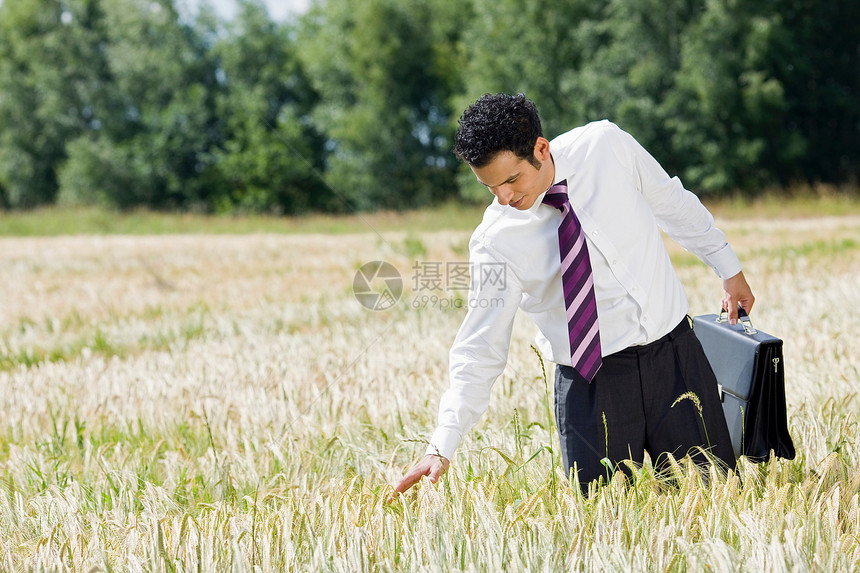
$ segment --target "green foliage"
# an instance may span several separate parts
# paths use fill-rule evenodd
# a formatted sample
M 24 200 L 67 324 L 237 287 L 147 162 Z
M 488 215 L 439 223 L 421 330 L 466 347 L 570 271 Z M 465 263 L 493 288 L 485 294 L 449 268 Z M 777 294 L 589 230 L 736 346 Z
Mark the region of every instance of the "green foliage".
M 747 1 L 761 12 L 775 15 L 775 24 L 761 58 L 769 75 L 783 87 L 786 112 L 774 130 L 777 141 L 761 163 L 783 183 L 793 181 L 856 182 L 860 177 L 860 55 L 860 37 L 855 29 L 860 16 L 860 4 L 847 0 L 831 2 L 791 0 L 785 1 L 770 0 L 761 4 Z
M 460 111 L 483 94 L 491 92 L 526 93 L 540 109 L 545 136 L 552 137 L 566 131 L 581 123 L 580 99 L 571 94 L 576 85 L 573 79 L 574 72 L 582 63 L 587 39 L 577 33 L 577 23 L 592 16 L 599 9 L 595 3 L 578 0 L 564 0 L 543 5 L 523 0 L 473 0 L 470 8 L 463 8 L 466 29 L 463 35 L 464 65 L 462 72 L 464 87 L 454 98 L 454 107 L 458 113 L 450 119 L 454 130 Z M 462 197 L 470 201 L 487 202 L 491 197 L 484 187 L 476 183 L 474 176 L 466 166 L 460 165 L 457 181 Z
M 458 99 L 458 111 L 486 92 L 523 92 L 535 101 L 541 111 L 545 134 L 551 137 L 572 128 L 578 102 L 570 96 L 572 73 L 582 65 L 586 39 L 577 34 L 577 23 L 591 18 L 598 9 L 595 3 L 581 0 L 566 0 L 545 4 L 541 4 L 519 0 L 473 0 L 474 13 L 468 21 L 464 41 L 467 54 L 467 62 L 464 72 L 465 89 Z
M 215 67 L 205 56 L 205 47 L 180 20 L 171 0 L 143 4 L 130 0 L 102 0 L 106 65 L 111 77 L 111 102 L 97 111 L 106 115 L 100 130 L 69 142 L 69 162 L 60 170 L 61 200 L 68 203 L 101 203 L 126 208 L 144 205 L 156 208 L 194 208 L 207 205 L 209 190 L 207 155 L 212 146 L 210 130 L 214 120 L 211 101 Z
M 455 196 L 484 203 L 491 198 L 449 151 L 462 108 L 487 91 L 524 92 L 538 104 L 549 138 L 595 119 L 609 118 L 634 135 L 671 173 L 681 175 L 688 187 L 713 194 L 814 183 L 851 184 L 860 179 L 860 39 L 850 24 L 860 19 L 860 4 L 849 0 L 610 0 L 604 3 L 570 0 L 539 4 L 522 0 L 318 0 L 306 14 L 285 22 L 272 21 L 261 0 L 240 0 L 236 17 L 222 22 L 209 7 L 181 17 L 176 0 L 4 0 L 0 5 L 0 208 L 28 208 L 53 203 L 225 213 L 295 213 L 419 207 Z
M 317 174 L 322 170 L 322 137 L 310 126 L 308 116 L 316 99 L 292 50 L 291 29 L 270 20 L 261 1 L 242 1 L 236 19 L 228 24 L 227 31 L 212 49 L 220 65 L 220 88 L 216 98 L 217 115 L 221 122 L 223 142 L 212 155 L 222 190 L 214 200 L 216 211 L 286 212 L 298 213 L 310 210 L 330 210 L 336 207 L 330 194 L 326 193 Z
M 6 91 L 0 99 L 0 190 L 0 205 L 28 207 L 55 201 L 75 205 L 97 204 L 125 209 L 141 206 L 159 209 L 290 212 L 331 207 L 318 190 L 322 138 L 306 125 L 313 96 L 293 56 L 287 29 L 271 22 L 260 1 L 242 1 L 239 15 L 223 33 L 218 22 L 203 11 L 192 24 L 182 20 L 172 0 L 143 3 L 127 0 L 79 0 L 67 4 L 51 0 L 11 0 L 0 7 L 0 28 L 10 31 L 0 39 L 0 72 Z
M 99 120 L 95 114 L 96 106 L 103 101 L 102 91 L 104 75 L 103 59 L 97 49 L 100 33 L 100 9 L 96 0 L 74 0 L 67 2 L 52 0 L 9 0 L 0 5 L 0 124 L 0 186 L 4 189 L 2 202 L 12 207 L 27 207 L 52 202 L 57 195 L 57 167 L 66 157 L 65 141 L 98 128 Z
M 321 93 L 321 101 L 313 115 L 315 123 L 329 137 L 326 179 L 334 194 L 341 200 L 343 210 L 419 206 L 441 198 L 452 191 L 453 158 L 450 154 L 449 100 L 454 71 L 443 58 L 456 50 L 456 21 L 442 12 L 438 19 L 432 0 L 420 0 L 406 4 L 393 0 L 331 0 L 314 7 L 305 19 L 299 49 L 314 86 Z
M 577 124 L 603 118 L 609 118 L 634 135 L 668 170 L 673 172 L 684 164 L 668 146 L 667 122 L 675 114 L 674 110 L 664 108 L 663 103 L 675 88 L 676 75 L 682 61 L 682 32 L 697 14 L 699 2 L 687 0 L 613 0 L 602 11 L 578 22 L 575 35 L 580 38 L 582 63 L 572 75 L 567 96 L 576 106 L 571 122 Z
M 782 146 L 782 154 L 791 162 L 803 148 L 797 141 L 787 145 L 781 140 L 778 128 L 786 111 L 783 86 L 763 68 L 767 45 L 778 24 L 778 16 L 757 14 L 742 2 L 716 2 L 710 1 L 699 19 L 688 27 L 683 39 L 681 68 L 678 72 L 676 89 L 671 93 L 664 107 L 675 151 L 686 150 L 687 164 L 683 169 L 687 180 L 707 191 L 717 191 L 737 187 L 751 189 L 774 183 L 773 175 L 762 160 L 774 144 Z M 726 45 L 734 46 L 733 50 L 721 49 Z M 674 117 L 667 116 L 670 110 L 677 112 Z

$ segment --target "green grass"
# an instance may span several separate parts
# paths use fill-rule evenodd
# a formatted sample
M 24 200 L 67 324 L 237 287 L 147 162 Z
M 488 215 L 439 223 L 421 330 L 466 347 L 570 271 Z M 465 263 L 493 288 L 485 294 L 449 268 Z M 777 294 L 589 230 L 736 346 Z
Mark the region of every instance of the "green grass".
M 346 215 L 327 215 L 317 214 L 297 217 L 251 216 L 220 216 L 197 214 L 163 213 L 143 210 L 125 213 L 96 208 L 58 208 L 54 207 L 18 212 L 0 212 L 0 236 L 119 235 L 210 234 L 249 234 L 253 233 L 304 234 L 309 233 L 344 234 L 408 230 L 414 232 L 448 229 L 459 230 L 473 229 L 480 222 L 484 206 L 448 202 L 437 207 L 414 211 L 386 212 Z
M 829 186 L 819 185 L 814 187 L 796 187 L 784 192 L 769 191 L 757 197 L 749 197 L 741 195 L 720 199 L 707 199 L 703 201 L 717 218 L 747 219 L 802 218 L 810 217 L 856 215 L 860 214 L 860 189 L 839 189 Z
M 52 207 L 20 212 L 0 212 L 0 236 L 112 235 L 117 234 L 140 235 L 165 234 L 242 234 L 257 233 L 298 234 L 309 233 L 342 234 L 407 230 L 413 233 L 443 229 L 470 230 L 479 224 L 485 205 L 449 201 L 438 206 L 419 210 L 395 212 L 391 211 L 346 215 L 313 215 L 289 217 L 261 216 L 220 216 L 184 213 L 166 213 L 141 210 L 126 213 L 97 208 L 62 208 Z M 860 215 L 860 193 L 825 189 L 800 189 L 788 193 L 768 193 L 755 199 L 741 196 L 723 199 L 706 199 L 705 204 L 719 217 L 736 219 L 751 218 L 791 218 L 819 216 Z

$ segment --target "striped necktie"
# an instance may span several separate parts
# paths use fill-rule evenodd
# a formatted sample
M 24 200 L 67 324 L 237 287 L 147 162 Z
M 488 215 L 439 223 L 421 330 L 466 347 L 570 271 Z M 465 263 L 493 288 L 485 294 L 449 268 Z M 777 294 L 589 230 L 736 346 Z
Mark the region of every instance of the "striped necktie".
M 590 383 L 602 364 L 596 301 L 593 284 L 593 274 L 583 231 L 581 225 L 572 208 L 569 200 L 567 182 L 564 180 L 548 189 L 542 203 L 556 208 L 561 211 L 562 216 L 558 231 L 563 287 L 571 353 L 571 366 Z

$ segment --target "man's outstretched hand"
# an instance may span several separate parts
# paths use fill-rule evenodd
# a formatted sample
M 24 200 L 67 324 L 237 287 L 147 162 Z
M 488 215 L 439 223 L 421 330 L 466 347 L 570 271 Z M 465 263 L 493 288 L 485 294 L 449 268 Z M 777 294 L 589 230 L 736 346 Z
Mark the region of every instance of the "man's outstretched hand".
M 405 475 L 395 488 L 394 492 L 389 496 L 388 501 L 390 502 L 420 481 L 422 477 L 426 476 L 430 478 L 431 483 L 436 483 L 441 476 L 448 470 L 450 463 L 448 459 L 441 456 L 428 454 L 419 460 Z
M 730 324 L 736 324 L 738 319 L 738 304 L 749 314 L 751 312 L 755 298 L 742 272 L 739 273 L 723 281 L 724 295 L 722 303 L 724 308 L 728 310 Z

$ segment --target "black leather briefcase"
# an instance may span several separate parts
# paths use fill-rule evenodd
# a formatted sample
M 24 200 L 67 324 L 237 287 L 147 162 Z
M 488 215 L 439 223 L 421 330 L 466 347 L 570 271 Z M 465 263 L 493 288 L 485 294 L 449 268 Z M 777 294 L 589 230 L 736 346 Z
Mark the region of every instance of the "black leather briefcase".
M 787 421 L 784 376 L 783 344 L 781 339 L 754 329 L 746 313 L 739 307 L 739 322 L 735 325 L 729 324 L 726 310 L 719 315 L 712 314 L 693 317 L 693 328 L 703 347 L 718 382 L 718 387 L 736 458 L 743 455 L 755 462 L 768 461 L 772 450 L 775 456 L 790 459 L 795 458 L 795 449 L 788 430 Z

